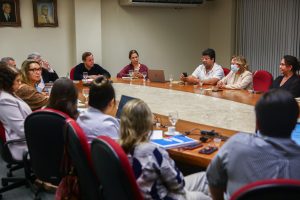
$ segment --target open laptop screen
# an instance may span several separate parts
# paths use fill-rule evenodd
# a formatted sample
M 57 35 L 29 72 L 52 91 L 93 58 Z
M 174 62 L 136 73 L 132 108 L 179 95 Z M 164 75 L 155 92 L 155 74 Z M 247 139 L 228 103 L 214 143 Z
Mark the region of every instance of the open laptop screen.
M 151 82 L 166 82 L 165 79 L 164 70 L 153 70 L 149 69 L 148 72 L 148 77 Z
M 299 146 L 300 144 L 300 124 L 299 121 L 296 125 L 296 126 L 291 135 L 291 139 L 297 143 Z
M 122 111 L 123 108 L 125 104 L 129 101 L 136 98 L 128 96 L 125 95 L 122 95 L 120 100 L 116 114 L 116 118 L 120 119 L 120 118 Z

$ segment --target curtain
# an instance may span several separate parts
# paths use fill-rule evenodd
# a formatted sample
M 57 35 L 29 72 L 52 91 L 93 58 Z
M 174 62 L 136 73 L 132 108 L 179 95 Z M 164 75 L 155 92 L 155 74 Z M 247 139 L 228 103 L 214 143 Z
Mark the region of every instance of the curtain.
M 263 70 L 268 70 L 275 78 L 280 74 L 279 69 L 280 60 L 285 55 L 293 55 L 299 59 L 300 55 L 300 0 L 237 0 L 237 13 L 236 36 L 237 36 L 236 43 L 236 54 L 245 56 L 250 66 L 250 71 Z

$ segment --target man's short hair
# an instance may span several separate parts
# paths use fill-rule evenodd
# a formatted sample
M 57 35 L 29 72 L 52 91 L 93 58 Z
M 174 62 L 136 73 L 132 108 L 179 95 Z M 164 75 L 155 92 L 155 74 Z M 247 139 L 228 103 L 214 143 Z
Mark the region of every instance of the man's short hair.
M 275 137 L 289 138 L 293 129 L 294 129 L 297 122 L 298 117 L 299 113 L 299 107 L 297 103 L 290 92 L 282 89 L 273 89 L 266 93 L 260 98 L 255 107 L 256 117 L 258 128 L 260 132 L 264 135 L 268 136 Z
M 85 61 L 87 57 L 92 55 L 92 53 L 90 52 L 84 52 L 82 55 L 82 61 Z
M 35 59 L 33 60 L 40 59 L 41 58 L 41 54 L 37 52 L 32 52 L 34 53 L 29 54 L 27 58 L 28 59 Z
M 202 52 L 202 56 L 208 56 L 211 58 L 209 59 L 214 59 L 215 62 L 216 59 L 215 50 L 210 48 L 207 49 Z
M 7 62 L 11 61 L 15 61 L 14 58 L 10 57 L 4 57 L 0 60 L 3 62 L 9 63 Z

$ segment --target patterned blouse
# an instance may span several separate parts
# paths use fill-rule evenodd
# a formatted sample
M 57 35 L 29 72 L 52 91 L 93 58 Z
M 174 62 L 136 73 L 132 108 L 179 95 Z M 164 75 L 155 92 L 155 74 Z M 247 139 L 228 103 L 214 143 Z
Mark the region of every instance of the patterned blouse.
M 161 200 L 159 199 L 170 200 L 174 199 L 178 200 L 185 199 L 185 193 L 184 186 L 185 184 L 183 175 L 175 165 L 174 161 L 170 158 L 167 151 L 151 143 L 142 143 L 135 147 L 134 151 L 128 155 L 129 160 L 133 168 L 137 182 L 143 195 L 145 199 L 150 199 Z

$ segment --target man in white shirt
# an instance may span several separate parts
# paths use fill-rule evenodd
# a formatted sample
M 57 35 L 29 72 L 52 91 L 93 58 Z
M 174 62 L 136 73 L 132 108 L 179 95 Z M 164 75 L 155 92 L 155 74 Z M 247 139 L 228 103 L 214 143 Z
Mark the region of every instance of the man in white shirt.
M 216 63 L 215 62 L 215 50 L 211 49 L 208 48 L 202 52 L 202 56 L 201 61 L 202 59 L 202 64 L 197 67 L 194 72 L 190 76 L 186 77 L 184 77 L 183 73 L 180 77 L 181 81 L 187 82 L 191 84 L 198 84 L 200 83 L 214 85 L 220 80 L 224 77 L 224 72 L 221 66 Z

